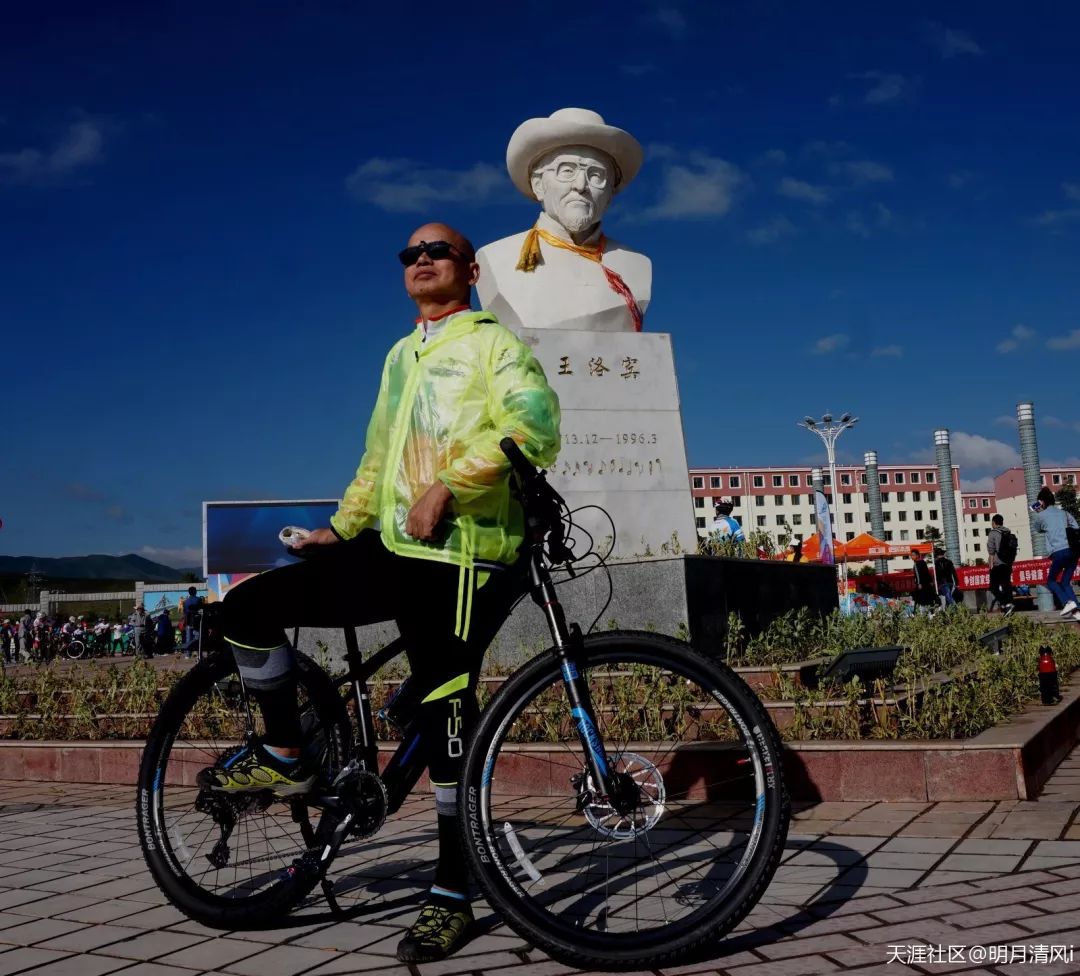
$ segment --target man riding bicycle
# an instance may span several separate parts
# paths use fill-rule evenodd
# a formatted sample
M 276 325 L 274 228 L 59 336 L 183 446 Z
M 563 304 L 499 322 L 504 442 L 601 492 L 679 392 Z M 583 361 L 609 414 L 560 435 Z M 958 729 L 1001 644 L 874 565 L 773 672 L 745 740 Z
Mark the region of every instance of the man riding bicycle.
M 468 302 L 479 271 L 470 241 L 445 224 L 428 224 L 415 231 L 401 254 L 406 290 L 419 310 L 415 329 L 392 347 L 386 359 L 360 465 L 328 527 L 316 529 L 294 548 L 310 559 L 260 575 L 231 590 L 224 601 L 223 630 L 246 686 L 260 705 L 266 729 L 261 741 L 200 773 L 199 785 L 228 793 L 271 790 L 278 796 L 299 795 L 313 787 L 316 773 L 303 765 L 294 650 L 285 639 L 286 626 L 344 627 L 395 619 L 407 644 L 420 738 L 435 796 L 440 855 L 433 884 L 421 913 L 398 947 L 398 959 L 414 962 L 442 959 L 458 945 L 472 917 L 467 896 L 467 871 L 458 836 L 456 797 L 463 747 L 478 713 L 475 691 L 483 654 L 523 585 L 520 575 L 506 570 L 517 561 L 524 533 L 522 508 L 510 491 L 510 466 L 498 443 L 511 436 L 534 465 L 545 467 L 554 462 L 559 446 L 559 402 L 531 351 L 489 313 L 471 311 Z

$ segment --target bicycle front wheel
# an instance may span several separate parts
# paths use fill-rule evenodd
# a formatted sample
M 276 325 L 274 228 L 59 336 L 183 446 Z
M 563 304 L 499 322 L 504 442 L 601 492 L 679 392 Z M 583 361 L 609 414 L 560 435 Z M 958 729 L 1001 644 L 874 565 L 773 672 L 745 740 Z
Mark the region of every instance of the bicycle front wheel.
M 656 634 L 614 631 L 587 638 L 579 670 L 588 683 L 599 734 L 613 772 L 630 777 L 636 785 L 635 809 L 619 815 L 592 781 L 557 661 L 551 653 L 536 658 L 508 679 L 484 712 L 469 746 L 462 778 L 463 836 L 476 879 L 488 900 L 518 933 L 562 961 L 590 968 L 644 969 L 673 964 L 729 932 L 755 905 L 775 872 L 785 844 L 790 810 L 782 775 L 780 740 L 764 708 L 746 684 L 724 665 L 704 658 L 685 643 Z
M 82 640 L 74 639 L 66 645 L 65 651 L 68 658 L 74 660 L 79 659 L 86 653 L 86 646 Z
M 148 738 L 139 773 L 137 808 L 138 834 L 151 875 L 169 900 L 188 916 L 213 927 L 242 928 L 266 923 L 294 907 L 317 882 L 313 874 L 296 870 L 297 860 L 315 847 L 319 813 L 306 805 L 304 796 L 276 799 L 267 791 L 228 796 L 196 786 L 198 771 L 219 762 L 244 745 L 250 735 L 264 733 L 264 723 L 255 700 L 244 695 L 232 653 L 225 651 L 197 664 L 179 681 L 166 700 Z M 322 784 L 329 783 L 347 761 L 351 746 L 348 715 L 328 676 L 306 656 L 298 654 L 299 702 L 306 764 L 319 771 Z

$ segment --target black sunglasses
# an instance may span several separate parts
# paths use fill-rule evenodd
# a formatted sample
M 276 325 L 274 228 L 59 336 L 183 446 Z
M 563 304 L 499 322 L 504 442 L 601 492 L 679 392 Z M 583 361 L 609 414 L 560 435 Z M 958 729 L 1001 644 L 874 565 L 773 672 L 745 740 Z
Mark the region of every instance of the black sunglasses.
M 398 253 L 399 260 L 406 268 L 415 264 L 422 254 L 426 254 L 433 260 L 464 256 L 454 245 L 446 241 L 437 241 L 429 242 L 421 241 L 419 244 L 407 247 Z

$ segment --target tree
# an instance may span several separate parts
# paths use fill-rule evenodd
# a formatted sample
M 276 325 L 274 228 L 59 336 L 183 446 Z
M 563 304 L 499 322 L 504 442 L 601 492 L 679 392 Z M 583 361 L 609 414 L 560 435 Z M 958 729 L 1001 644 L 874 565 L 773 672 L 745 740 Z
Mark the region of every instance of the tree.
M 929 542 L 937 542 L 942 540 L 942 533 L 936 526 L 928 525 L 923 529 L 923 540 Z
M 1055 495 L 1056 504 L 1071 515 L 1080 522 L 1080 506 L 1078 502 L 1075 486 L 1070 482 L 1063 486 Z

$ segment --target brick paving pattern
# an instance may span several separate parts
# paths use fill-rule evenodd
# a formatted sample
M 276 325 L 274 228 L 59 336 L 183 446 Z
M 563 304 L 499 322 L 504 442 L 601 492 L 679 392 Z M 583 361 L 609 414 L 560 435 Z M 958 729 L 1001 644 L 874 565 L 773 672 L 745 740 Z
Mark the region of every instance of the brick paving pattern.
M 1060 766 L 1037 801 L 1028 802 L 827 802 L 797 805 L 783 863 L 764 899 L 711 960 L 655 972 L 654 976 L 810 976 L 817 973 L 877 974 L 950 973 L 1044 976 L 1080 973 L 1080 753 L 1079 749 Z M 453 958 L 437 964 L 406 968 L 393 959 L 397 942 L 416 911 L 436 856 L 430 798 L 412 799 L 375 840 L 386 846 L 386 871 L 372 883 L 342 895 L 363 914 L 342 923 L 329 918 L 325 903 L 315 898 L 275 930 L 221 933 L 192 922 L 166 903 L 145 870 L 136 842 L 132 789 L 0 781 L 0 976 L 30 972 L 42 976 L 179 976 L 212 973 L 252 976 L 326 976 L 330 974 L 544 976 L 576 972 L 527 945 L 480 904 L 476 937 Z M 1012 946 L 1013 956 L 936 961 L 896 955 L 906 946 L 998 946 Z M 1038 946 L 1073 946 L 1073 961 L 1037 962 L 1014 955 Z

